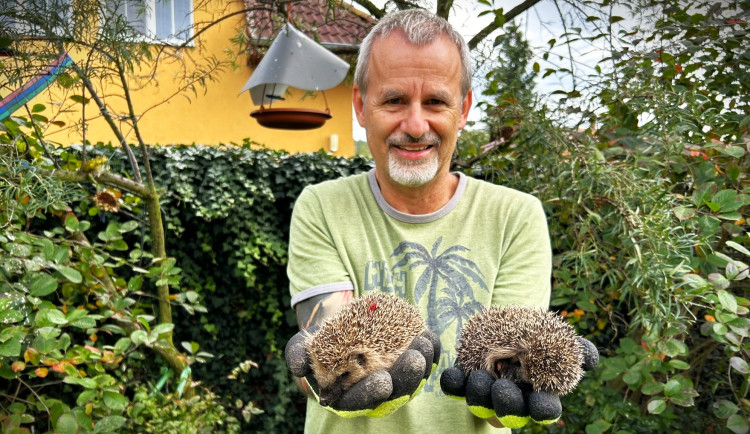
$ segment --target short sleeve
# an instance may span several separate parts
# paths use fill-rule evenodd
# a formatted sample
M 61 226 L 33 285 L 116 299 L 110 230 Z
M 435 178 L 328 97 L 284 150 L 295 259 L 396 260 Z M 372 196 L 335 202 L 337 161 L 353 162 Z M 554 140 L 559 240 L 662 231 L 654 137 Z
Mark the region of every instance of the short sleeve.
M 534 198 L 518 204 L 512 224 L 507 228 L 508 234 L 494 288 L 492 304 L 518 304 L 548 307 L 550 303 L 552 254 L 546 218 L 541 204 L 538 199 Z
M 347 290 L 353 290 L 352 280 L 333 241 L 331 232 L 319 201 L 312 189 L 308 187 L 302 191 L 294 206 L 290 228 L 287 272 L 290 282 L 290 292 L 292 296 L 292 307 L 301 301 L 320 294 Z

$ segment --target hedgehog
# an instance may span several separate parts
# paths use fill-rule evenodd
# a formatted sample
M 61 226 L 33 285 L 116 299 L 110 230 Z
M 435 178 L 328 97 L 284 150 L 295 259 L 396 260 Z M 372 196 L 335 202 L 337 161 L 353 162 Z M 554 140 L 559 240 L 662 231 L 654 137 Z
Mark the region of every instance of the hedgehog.
M 375 294 L 354 299 L 322 324 L 316 333 L 310 335 L 305 343 L 309 357 L 312 373 L 319 386 L 319 402 L 325 406 L 332 405 L 353 385 L 369 375 L 382 370 L 390 369 L 402 353 L 407 350 L 414 338 L 426 331 L 426 325 L 419 312 L 418 308 L 402 299 L 388 294 Z
M 583 376 L 585 352 L 589 350 L 575 332 L 572 326 L 567 323 L 558 315 L 553 312 L 542 309 L 522 306 L 505 306 L 490 308 L 471 317 L 461 331 L 457 348 L 457 363 L 466 375 L 475 370 L 482 369 L 487 371 L 496 379 L 506 378 L 537 391 L 543 391 L 560 395 L 565 395 L 574 389 Z

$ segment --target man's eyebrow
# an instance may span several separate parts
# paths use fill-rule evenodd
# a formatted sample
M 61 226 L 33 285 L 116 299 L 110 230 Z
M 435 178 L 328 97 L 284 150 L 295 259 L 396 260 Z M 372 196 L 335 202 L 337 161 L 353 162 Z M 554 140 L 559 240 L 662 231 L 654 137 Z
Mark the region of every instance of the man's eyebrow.
M 444 101 L 450 101 L 452 97 L 451 93 L 446 91 L 435 91 L 427 96 L 431 99 L 438 99 Z
M 380 96 L 381 99 L 385 101 L 396 98 L 401 98 L 405 94 L 401 91 L 394 89 L 386 89 Z

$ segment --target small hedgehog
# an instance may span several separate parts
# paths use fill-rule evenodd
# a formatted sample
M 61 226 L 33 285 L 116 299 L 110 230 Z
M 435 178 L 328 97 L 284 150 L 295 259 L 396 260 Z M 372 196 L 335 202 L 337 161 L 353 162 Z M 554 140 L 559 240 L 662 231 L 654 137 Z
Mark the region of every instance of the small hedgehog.
M 378 371 L 390 369 L 398 358 L 409 346 L 414 338 L 427 329 L 417 307 L 400 298 L 386 294 L 375 294 L 355 299 L 325 321 L 316 332 L 307 339 L 306 346 L 310 359 L 312 372 L 319 386 L 319 403 L 324 406 L 334 404 L 345 391 L 365 377 Z
M 555 313 L 539 308 L 520 306 L 494 307 L 472 316 L 461 331 L 457 348 L 457 363 L 466 375 L 475 370 L 482 369 L 487 370 L 496 379 L 507 378 L 520 383 L 526 382 L 535 390 L 564 395 L 572 391 L 583 376 L 584 351 L 588 351 L 571 326 Z

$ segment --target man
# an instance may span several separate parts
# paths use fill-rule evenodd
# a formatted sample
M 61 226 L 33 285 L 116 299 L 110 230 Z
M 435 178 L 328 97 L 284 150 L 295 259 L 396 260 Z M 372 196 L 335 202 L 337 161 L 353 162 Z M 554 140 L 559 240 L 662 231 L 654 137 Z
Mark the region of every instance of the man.
M 549 305 L 551 256 L 546 220 L 540 202 L 529 195 L 450 172 L 450 161 L 455 149 L 458 132 L 465 126 L 472 101 L 470 57 L 463 38 L 444 20 L 423 10 L 406 10 L 383 17 L 363 42 L 355 75 L 353 102 L 358 122 L 366 129 L 369 148 L 375 161 L 375 170 L 305 188 L 295 205 L 291 227 L 288 270 L 293 304 L 301 329 L 318 324 L 352 298 L 375 292 L 390 292 L 417 305 L 431 330 L 441 338 L 442 350 L 439 366 L 424 388 L 413 400 L 386 418 L 342 418 L 325 410 L 313 399 L 308 399 L 306 433 L 402 432 L 448 433 L 491 432 L 490 424 L 472 415 L 462 401 L 447 398 L 439 389 L 440 372 L 455 363 L 455 345 L 460 327 L 471 314 L 493 304 Z

